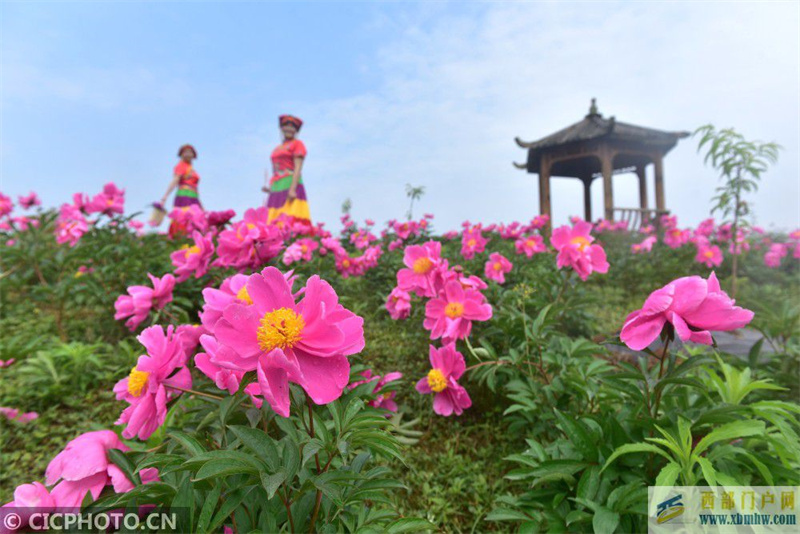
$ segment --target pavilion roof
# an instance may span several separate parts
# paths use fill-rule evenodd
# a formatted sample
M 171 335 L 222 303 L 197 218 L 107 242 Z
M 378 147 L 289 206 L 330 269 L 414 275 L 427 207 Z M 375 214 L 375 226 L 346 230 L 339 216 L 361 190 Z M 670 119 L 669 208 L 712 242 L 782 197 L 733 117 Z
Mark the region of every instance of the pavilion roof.
M 595 99 L 592 99 L 592 105 L 589 112 L 583 120 L 536 141 L 530 142 L 523 141 L 518 137 L 514 139 L 520 147 L 537 151 L 543 149 L 603 138 L 624 141 L 633 141 L 646 144 L 665 145 L 666 151 L 673 147 L 679 139 L 690 136 L 689 132 L 682 131 L 672 132 L 639 126 L 618 121 L 613 116 L 608 118 L 603 117 L 597 110 Z

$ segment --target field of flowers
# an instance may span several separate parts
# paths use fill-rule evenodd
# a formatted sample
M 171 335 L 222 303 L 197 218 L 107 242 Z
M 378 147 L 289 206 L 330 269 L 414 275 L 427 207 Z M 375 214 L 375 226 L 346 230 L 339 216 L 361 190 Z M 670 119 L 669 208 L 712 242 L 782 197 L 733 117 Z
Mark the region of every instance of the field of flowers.
M 265 209 L 205 213 L 194 207 L 169 214 L 187 233 L 176 240 L 155 232 L 124 211 L 124 190 L 111 183 L 92 197 L 80 193 L 57 210 L 44 210 L 35 194 L 16 199 L 0 194 L 0 500 L 16 507 L 113 508 L 149 506 L 182 508 L 182 531 L 271 532 L 417 532 L 421 531 L 646 532 L 647 485 L 707 484 L 798 485 L 800 475 L 800 231 L 782 235 L 707 220 L 691 229 L 669 216 L 633 232 L 617 222 L 579 220 L 551 230 L 545 217 L 503 225 L 469 220 L 456 230 L 437 229 L 432 215 L 377 226 L 373 221 L 355 222 L 344 212 L 339 229 L 296 225 L 286 219 L 267 225 Z M 731 272 L 732 256 L 738 256 L 738 273 Z

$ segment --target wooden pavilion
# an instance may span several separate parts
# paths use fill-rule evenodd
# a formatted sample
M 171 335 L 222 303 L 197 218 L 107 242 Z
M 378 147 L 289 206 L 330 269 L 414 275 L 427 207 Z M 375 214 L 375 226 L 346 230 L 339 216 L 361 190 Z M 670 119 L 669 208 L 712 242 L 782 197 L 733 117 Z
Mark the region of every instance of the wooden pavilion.
M 523 164 L 514 163 L 516 167 L 539 175 L 540 214 L 551 216 L 550 177 L 570 177 L 580 179 L 584 185 L 584 216 L 587 221 L 592 221 L 592 212 L 590 188 L 594 179 L 602 177 L 604 196 L 604 219 L 614 220 L 616 211 L 624 219 L 637 226 L 667 212 L 664 197 L 663 158 L 676 144 L 678 140 L 689 136 L 688 132 L 669 132 L 638 126 L 616 121 L 614 117 L 604 118 L 597 109 L 596 101 L 592 97 L 590 111 L 583 120 L 537 141 L 527 142 L 515 138 L 517 145 L 528 150 L 527 162 Z M 613 197 L 612 175 L 633 171 L 638 175 L 640 208 L 616 208 Z M 648 207 L 647 183 L 645 169 L 651 162 L 654 168 L 655 210 Z

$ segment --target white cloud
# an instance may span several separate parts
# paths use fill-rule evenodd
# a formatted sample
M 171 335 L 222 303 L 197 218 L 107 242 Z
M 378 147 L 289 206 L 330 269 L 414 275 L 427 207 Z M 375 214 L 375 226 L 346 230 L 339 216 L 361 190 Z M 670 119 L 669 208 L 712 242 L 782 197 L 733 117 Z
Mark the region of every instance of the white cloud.
M 401 217 L 405 210 L 404 184 L 424 184 L 428 191 L 419 209 L 435 212 L 439 229 L 456 227 L 462 219 L 501 220 L 526 219 L 539 211 L 535 176 L 511 168 L 511 160 L 524 161 L 525 153 L 513 143 L 514 136 L 534 140 L 583 118 L 591 96 L 597 96 L 601 111 L 622 121 L 670 130 L 690 130 L 706 122 L 735 127 L 747 136 L 780 142 L 786 148 L 755 199 L 759 222 L 786 228 L 800 223 L 798 72 L 798 4 L 673 4 L 501 3 L 455 15 L 435 10 L 395 21 L 378 19 L 376 25 L 400 25 L 402 38 L 379 49 L 374 58 L 384 81 L 378 89 L 351 97 L 300 106 L 309 126 L 304 134 L 311 151 L 306 173 L 311 204 L 317 217 L 334 221 L 343 198 L 352 197 L 357 217 Z M 695 153 L 695 140 L 683 140 L 665 161 L 667 205 L 688 224 L 706 217 L 717 178 Z M 554 214 L 558 222 L 583 211 L 580 182 L 557 178 L 553 185 Z M 617 205 L 636 205 L 638 194 L 633 177 L 620 177 L 614 185 Z M 598 181 L 593 189 L 595 216 L 601 213 L 602 189 Z

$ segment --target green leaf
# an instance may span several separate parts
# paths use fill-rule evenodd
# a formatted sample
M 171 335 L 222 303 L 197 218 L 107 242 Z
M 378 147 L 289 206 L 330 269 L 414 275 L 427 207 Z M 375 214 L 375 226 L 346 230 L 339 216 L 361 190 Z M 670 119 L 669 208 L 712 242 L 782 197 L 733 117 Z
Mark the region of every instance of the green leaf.
M 272 469 L 276 469 L 277 452 L 274 440 L 261 430 L 244 426 L 233 425 L 229 427 L 239 440 L 249 449 L 259 457 Z
M 679 464 L 671 461 L 659 472 L 654 485 L 657 486 L 673 486 L 681 472 L 681 468 Z
M 222 505 L 209 526 L 208 530 L 212 532 L 219 532 L 222 525 L 249 494 L 253 490 L 252 486 L 245 489 L 237 489 L 227 494 L 224 499 Z
M 598 507 L 595 513 L 592 521 L 593 529 L 596 534 L 610 534 L 614 532 L 618 525 L 620 520 L 620 515 L 604 507 Z
M 202 480 L 213 477 L 216 478 L 239 474 L 258 474 L 258 470 L 253 467 L 250 463 L 243 462 L 226 458 L 221 459 L 212 460 L 204 464 L 195 475 L 194 480 Z
M 205 496 L 205 500 L 198 519 L 197 530 L 199 532 L 204 532 L 208 531 L 208 525 L 211 519 L 212 514 L 215 509 L 221 493 L 221 484 L 213 486 L 209 493 Z
M 671 462 L 671 459 L 669 455 L 660 448 L 654 445 L 645 443 L 636 443 L 634 444 L 627 444 L 617 448 L 608 459 L 602 469 L 601 472 L 605 470 L 616 458 L 624 454 L 627 454 L 641 452 L 647 452 L 661 455 Z
M 600 467 L 597 465 L 592 465 L 584 471 L 578 483 L 576 493 L 577 497 L 579 497 L 588 500 L 594 499 L 600 485 Z
M 717 486 L 717 472 L 713 467 L 710 461 L 706 458 L 697 456 L 698 457 L 693 456 L 696 462 L 700 465 L 702 473 L 704 478 L 707 482 L 709 486 Z
M 765 426 L 763 422 L 755 420 L 743 420 L 726 424 L 714 430 L 702 438 L 695 447 L 693 452 L 698 456 L 710 446 L 715 443 L 722 441 L 730 441 L 736 439 L 762 434 L 765 432 Z
M 430 530 L 435 530 L 436 526 L 426 520 L 419 518 L 402 518 L 387 524 L 385 532 L 392 534 L 399 534 L 407 532 L 420 532 Z
M 499 508 L 490 512 L 486 517 L 486 521 L 530 521 L 532 518 L 525 514 L 516 510 L 505 508 Z
M 579 420 L 571 419 L 566 418 L 558 409 L 553 409 L 562 429 L 575 447 L 581 454 L 585 460 L 596 462 L 598 457 L 598 449 L 594 440 L 590 437 L 589 433 Z
M 186 433 L 179 431 L 169 431 L 169 437 L 173 439 L 183 446 L 192 456 L 206 452 L 206 450 L 196 438 Z
M 136 486 L 138 486 L 142 484 L 141 480 L 132 461 L 119 449 L 108 449 L 107 452 L 109 458 L 116 466 L 120 468 L 126 477 Z
M 270 475 L 264 472 L 260 473 L 262 485 L 267 492 L 269 498 L 272 499 L 279 488 L 286 480 L 286 472 L 283 468 L 278 471 Z

